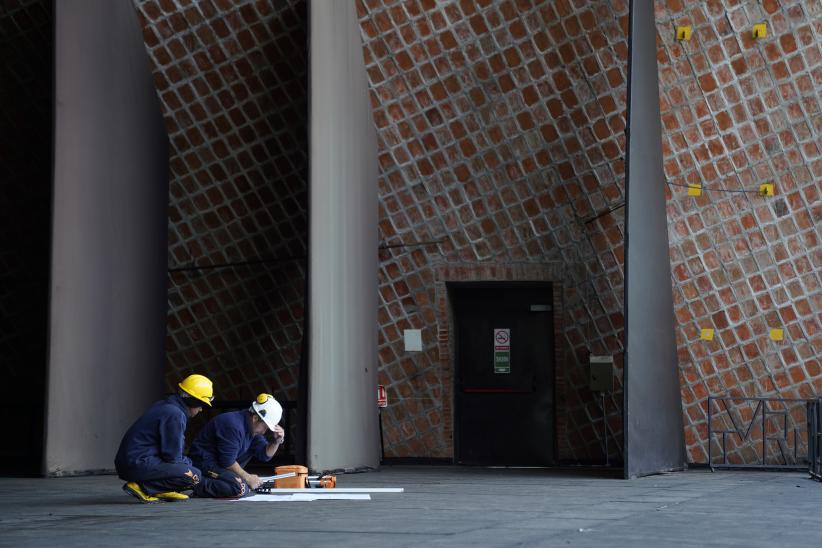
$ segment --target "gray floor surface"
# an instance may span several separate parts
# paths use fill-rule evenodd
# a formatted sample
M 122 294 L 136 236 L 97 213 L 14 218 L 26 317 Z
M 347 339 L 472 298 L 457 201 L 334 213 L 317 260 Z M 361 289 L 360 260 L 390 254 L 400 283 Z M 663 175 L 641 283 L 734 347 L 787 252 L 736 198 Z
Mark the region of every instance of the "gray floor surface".
M 207 500 L 143 505 L 121 491 L 122 482 L 113 476 L 42 479 L 0 478 L 0 546 L 88 547 L 93 546 L 253 546 L 257 548 L 316 546 L 354 547 L 583 546 L 599 547 L 722 546 L 766 547 L 785 546 L 822 546 L 822 486 L 803 473 L 687 471 L 627 481 L 589 470 L 492 469 L 451 466 L 384 466 L 381 471 L 338 476 L 339 487 L 404 487 L 403 494 L 374 494 L 371 501 L 324 501 L 281 503 L 253 503 Z

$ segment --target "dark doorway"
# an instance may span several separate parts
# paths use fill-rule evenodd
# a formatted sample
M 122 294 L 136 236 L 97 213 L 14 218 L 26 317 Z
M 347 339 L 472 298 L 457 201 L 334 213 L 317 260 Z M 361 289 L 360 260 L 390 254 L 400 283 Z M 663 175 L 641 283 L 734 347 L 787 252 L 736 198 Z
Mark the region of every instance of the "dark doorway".
M 0 153 L 0 299 L 0 425 L 0 475 L 40 475 L 42 471 L 46 367 L 51 245 L 53 98 L 53 2 L 49 0 L 28 0 L 6 3 L 0 10 Z
M 454 313 L 456 340 L 455 389 L 455 454 L 457 462 L 466 464 L 540 466 L 553 464 L 555 460 L 553 295 L 551 284 L 534 282 L 490 283 L 453 283 L 448 286 Z

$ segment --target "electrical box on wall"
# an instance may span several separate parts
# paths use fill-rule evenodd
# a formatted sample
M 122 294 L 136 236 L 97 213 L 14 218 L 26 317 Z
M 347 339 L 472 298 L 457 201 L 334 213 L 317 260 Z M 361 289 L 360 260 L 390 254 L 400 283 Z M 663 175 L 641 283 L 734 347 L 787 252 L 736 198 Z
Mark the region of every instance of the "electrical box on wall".
M 613 389 L 613 356 L 599 356 L 591 355 L 589 358 L 590 373 L 589 380 L 589 387 L 592 392 L 611 392 Z

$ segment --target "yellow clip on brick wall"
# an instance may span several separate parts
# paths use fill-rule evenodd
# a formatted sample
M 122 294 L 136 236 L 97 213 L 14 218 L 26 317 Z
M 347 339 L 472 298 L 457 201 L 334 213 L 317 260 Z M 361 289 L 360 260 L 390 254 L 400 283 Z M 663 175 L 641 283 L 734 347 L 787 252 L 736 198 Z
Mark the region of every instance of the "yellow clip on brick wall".
M 688 196 L 700 196 L 702 193 L 702 188 L 700 184 L 690 183 L 688 185 Z
M 690 41 L 692 34 L 692 27 L 688 26 L 676 26 L 676 36 L 677 40 L 683 41 Z
M 714 336 L 714 329 L 708 328 L 703 328 L 705 329 L 701 329 L 700 335 L 700 339 L 709 341 L 713 340 Z
M 767 24 L 763 23 L 753 25 L 753 29 L 752 34 L 754 39 L 765 38 L 767 35 Z
M 764 197 L 774 196 L 775 192 L 774 188 L 774 184 L 770 183 L 760 184 L 759 191 L 760 195 Z
M 770 332 L 770 339 L 774 341 L 782 341 L 784 338 L 784 333 L 783 329 L 771 329 Z

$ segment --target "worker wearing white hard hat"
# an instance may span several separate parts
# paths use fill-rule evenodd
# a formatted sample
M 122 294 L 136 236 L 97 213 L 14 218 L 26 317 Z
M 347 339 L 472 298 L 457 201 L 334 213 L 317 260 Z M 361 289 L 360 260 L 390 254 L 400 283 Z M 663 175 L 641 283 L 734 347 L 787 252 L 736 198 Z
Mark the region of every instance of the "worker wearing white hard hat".
M 235 498 L 245 496 L 262 484 L 259 476 L 246 472 L 245 467 L 252 457 L 265 463 L 272 458 L 285 439 L 284 429 L 278 424 L 282 416 L 282 407 L 272 395 L 263 393 L 259 395 L 247 410 L 224 413 L 209 421 L 193 442 L 189 454 L 194 463 L 202 472 L 201 480 L 194 490 L 194 497 Z M 271 431 L 270 442 L 264 435 Z

